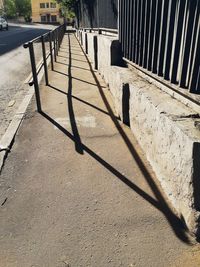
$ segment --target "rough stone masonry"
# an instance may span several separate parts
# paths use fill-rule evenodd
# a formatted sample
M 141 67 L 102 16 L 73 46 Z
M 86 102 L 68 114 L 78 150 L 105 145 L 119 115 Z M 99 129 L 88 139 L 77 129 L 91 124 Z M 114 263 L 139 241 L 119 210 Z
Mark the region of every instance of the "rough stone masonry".
M 140 76 L 137 71 L 129 68 L 120 66 L 122 61 L 120 47 L 117 37 L 106 36 L 82 31 L 77 34 L 78 38 L 82 37 L 82 45 L 94 66 L 98 66 L 98 70 L 104 78 L 110 89 L 113 96 L 116 110 L 121 119 L 129 124 L 133 133 L 136 137 L 144 151 L 156 174 L 166 194 L 179 215 L 185 222 L 190 231 L 195 235 L 199 235 L 200 201 L 200 133 L 198 126 L 200 121 L 199 114 L 190 108 Z M 98 50 L 98 64 L 95 63 L 95 56 L 94 48 Z

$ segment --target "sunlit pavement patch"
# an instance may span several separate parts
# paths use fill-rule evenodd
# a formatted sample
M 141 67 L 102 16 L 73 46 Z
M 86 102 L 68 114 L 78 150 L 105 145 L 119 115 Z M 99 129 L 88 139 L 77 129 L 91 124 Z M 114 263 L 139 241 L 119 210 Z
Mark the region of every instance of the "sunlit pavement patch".
M 95 117 L 91 116 L 85 116 L 81 117 L 76 117 L 76 123 L 78 127 L 93 128 L 97 127 L 96 126 L 96 121 Z M 59 124 L 64 127 L 70 127 L 71 124 L 70 119 L 71 118 L 56 118 L 55 121 Z M 57 129 L 56 125 L 55 127 L 54 125 L 54 129 Z

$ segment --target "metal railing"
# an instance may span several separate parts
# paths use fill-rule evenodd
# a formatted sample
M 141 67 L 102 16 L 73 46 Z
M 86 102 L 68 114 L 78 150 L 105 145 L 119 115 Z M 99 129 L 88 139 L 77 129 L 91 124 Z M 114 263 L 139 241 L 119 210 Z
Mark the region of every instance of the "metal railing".
M 54 62 L 56 62 L 58 53 L 66 28 L 65 24 L 63 24 L 55 29 L 32 40 L 28 42 L 23 45 L 25 49 L 29 48 L 30 59 L 31 63 L 32 75 L 32 79 L 29 83 L 30 87 L 34 85 L 36 100 L 38 113 L 42 111 L 41 104 L 39 88 L 38 76 L 43 67 L 44 68 L 44 72 L 46 85 L 50 84 L 49 83 L 48 72 L 48 60 L 50 57 L 51 66 L 51 70 L 54 70 Z M 42 54 L 42 58 L 41 63 L 38 67 L 36 64 L 34 45 L 34 44 L 41 43 Z M 47 52 L 46 45 L 48 42 L 49 48 Z
M 155 74 L 165 80 L 167 80 L 179 87 L 188 89 L 192 93 L 200 93 L 200 0 L 119 0 L 119 37 L 122 47 L 124 58 L 130 61 L 151 73 Z
M 116 34 L 114 35 L 118 34 L 118 30 L 117 29 L 101 28 L 80 28 L 80 30 L 82 30 L 86 32 L 93 33 L 91 32 L 96 33 L 103 34 L 105 33 Z

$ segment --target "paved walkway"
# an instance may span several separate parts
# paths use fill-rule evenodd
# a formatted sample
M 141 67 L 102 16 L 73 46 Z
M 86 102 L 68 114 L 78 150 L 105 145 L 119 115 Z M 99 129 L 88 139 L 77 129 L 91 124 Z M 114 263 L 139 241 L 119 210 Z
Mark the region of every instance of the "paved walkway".
M 50 86 L 45 86 L 43 81 L 41 86 L 42 114 L 37 114 L 34 99 L 30 105 L 26 117 L 15 139 L 12 151 L 9 155 L 0 178 L 0 267 L 41 267 L 45 266 L 56 267 L 69 266 L 73 267 L 88 266 L 95 267 L 144 266 L 200 266 L 198 245 L 192 245 L 186 231 L 181 223 L 165 200 L 153 173 L 129 128 L 123 125 L 115 113 L 109 90 L 97 72 L 93 72 L 89 63 L 73 34 L 66 34 L 55 65 L 55 70 L 49 72 Z

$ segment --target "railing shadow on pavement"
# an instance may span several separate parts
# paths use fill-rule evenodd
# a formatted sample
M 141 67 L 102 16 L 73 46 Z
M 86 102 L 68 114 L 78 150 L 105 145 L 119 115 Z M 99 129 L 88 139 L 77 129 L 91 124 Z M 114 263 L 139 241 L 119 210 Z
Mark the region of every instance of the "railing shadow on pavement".
M 72 78 L 75 80 L 85 83 L 95 86 L 97 86 L 96 83 L 92 83 L 78 78 L 73 76 Z M 54 69 L 54 73 L 55 72 L 62 75 L 69 77 L 69 75 L 65 73 L 58 71 Z M 107 87 L 102 87 L 105 88 Z
M 157 209 L 164 215 L 176 236 L 183 242 L 189 245 L 191 244 L 187 229 L 184 223 L 172 210 L 163 196 L 161 192 L 143 161 L 123 129 L 115 115 L 103 91 L 99 81 L 92 68 L 92 66 L 88 59 L 86 55 L 85 56 L 87 61 L 94 79 L 99 91 L 101 97 L 107 110 L 110 117 L 129 150 L 130 153 L 137 164 L 140 170 L 152 191 L 157 199 L 155 199 L 149 195 L 130 180 L 102 158 L 87 146 L 81 142 L 81 141 L 76 124 L 75 116 L 73 108 L 72 97 L 73 99 L 72 90 L 71 67 L 71 61 L 70 59 L 68 72 L 69 76 L 68 93 L 68 104 L 70 120 L 73 134 L 72 134 L 63 127 L 50 116 L 43 111 L 39 111 L 40 114 L 55 126 L 62 132 L 71 140 L 75 143 L 76 151 L 82 154 L 85 152 L 97 161 L 105 168 L 114 175 L 120 180 L 148 202 Z M 68 34 L 68 39 L 70 43 L 70 37 Z M 54 89 L 59 91 L 60 90 L 54 87 Z M 69 46 L 69 53 L 71 51 Z M 84 52 L 82 48 L 81 46 L 82 51 Z
M 84 62 L 86 62 L 84 60 L 74 59 L 73 60 L 73 61 Z M 57 56 L 60 57 L 68 59 L 70 58 L 60 55 Z
M 84 100 L 73 95 L 71 95 L 72 98 L 80 102 L 93 108 L 101 112 L 101 113 L 105 113 L 103 114 L 110 116 L 110 114 L 104 110 Z M 68 96 L 68 93 L 65 92 L 56 87 L 51 85 L 50 83 L 48 86 L 49 87 L 54 90 L 59 92 L 67 96 Z M 118 117 L 116 116 L 114 117 L 118 120 L 120 120 L 119 115 Z
M 78 66 L 73 65 L 73 68 L 78 68 L 78 69 L 90 71 L 90 69 L 83 68 Z M 65 65 L 68 66 L 68 64 L 61 62 L 57 60 L 57 64 Z
M 73 135 L 75 139 L 75 148 L 78 153 L 83 154 L 84 154 L 84 150 L 83 149 L 81 140 L 76 122 L 75 115 L 73 107 L 72 92 L 72 75 L 71 70 L 72 64 L 71 47 L 71 43 L 69 33 L 68 36 L 68 41 L 69 49 L 68 47 L 69 58 L 68 75 L 68 93 L 67 97 L 68 103 L 68 109 L 70 121 L 71 126 Z

